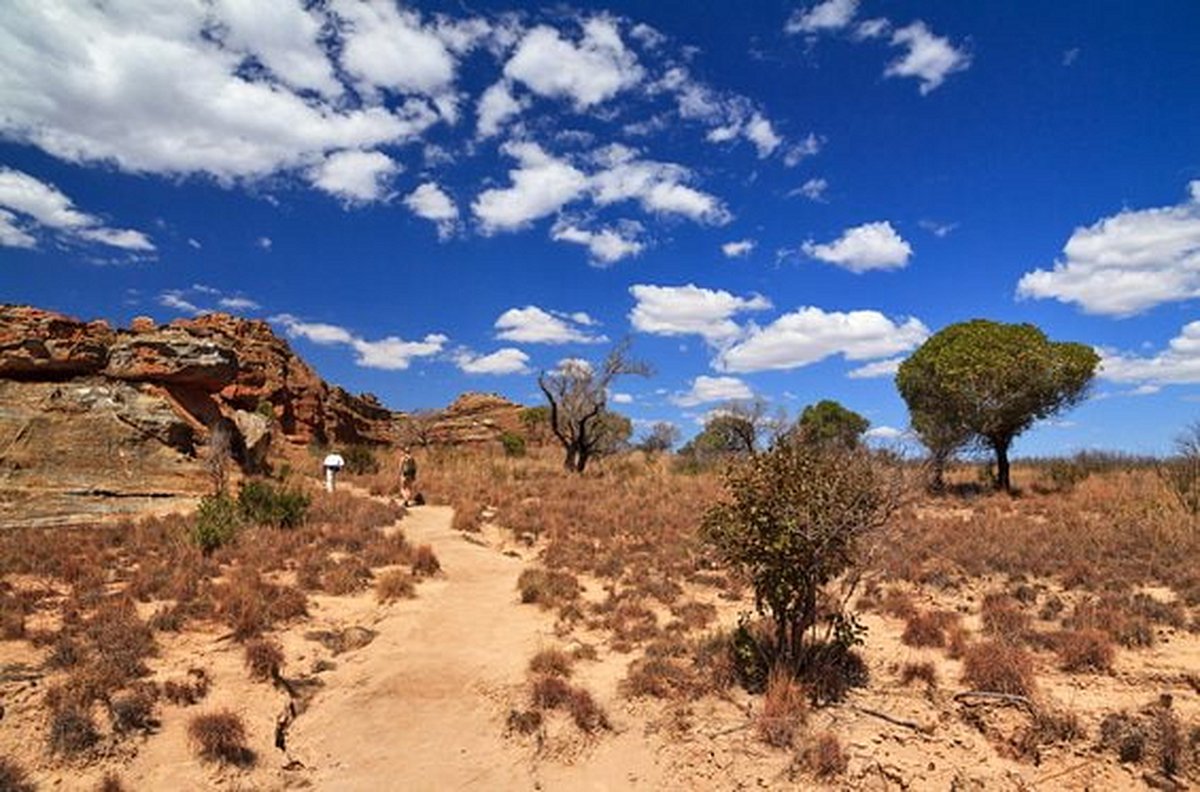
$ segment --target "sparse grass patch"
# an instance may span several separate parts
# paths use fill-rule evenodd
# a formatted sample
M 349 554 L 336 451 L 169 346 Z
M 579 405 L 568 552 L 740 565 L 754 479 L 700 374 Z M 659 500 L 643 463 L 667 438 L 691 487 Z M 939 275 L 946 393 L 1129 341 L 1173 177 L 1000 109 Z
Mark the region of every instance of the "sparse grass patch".
M 900 668 L 900 684 L 907 686 L 916 681 L 923 682 L 928 690 L 935 690 L 938 685 L 938 675 L 934 663 L 930 661 L 922 662 L 907 662 Z
M 947 629 L 959 621 L 959 617 L 956 613 L 944 611 L 916 611 L 908 618 L 901 640 L 905 645 L 917 647 L 945 647 Z
M 194 716 L 188 723 L 188 734 L 189 740 L 200 759 L 241 766 L 253 765 L 255 759 L 254 753 L 246 746 L 246 730 L 241 716 L 229 710 L 223 710 Z
M 996 640 L 990 640 L 971 645 L 965 651 L 963 657 L 963 678 L 965 683 L 977 690 L 1024 696 L 1033 694 L 1035 684 L 1032 658 L 1026 650 L 1007 642 Z
M 531 568 L 523 571 L 519 576 L 517 585 L 520 592 L 521 603 L 535 603 L 544 609 L 550 609 L 575 600 L 580 596 L 582 588 L 575 576 L 567 572 L 537 568 Z
M 28 778 L 26 771 L 13 760 L 6 757 L 0 757 L 0 790 L 7 792 L 33 792 L 37 788 Z
M 258 637 L 247 642 L 244 648 L 244 662 L 251 678 L 256 681 L 271 681 L 278 677 L 283 666 L 284 658 L 282 647 L 276 641 Z
M 830 732 L 823 732 L 805 745 L 799 756 L 801 764 L 816 777 L 822 779 L 829 779 L 843 774 L 846 770 L 849 760 L 837 736 Z
M 376 582 L 376 598 L 381 603 L 386 603 L 401 599 L 410 599 L 416 596 L 415 580 L 410 573 L 400 570 L 391 570 L 379 576 Z
M 1066 672 L 1107 672 L 1111 670 L 1115 652 L 1109 635 L 1102 630 L 1087 628 L 1086 629 L 1065 631 L 1055 636 L 1055 649 L 1059 657 L 1060 667 Z
M 51 708 L 48 744 L 53 753 L 71 757 L 77 756 L 91 748 L 99 741 L 100 736 L 91 714 L 83 708 L 73 705 L 67 705 L 61 708 Z
M 431 545 L 427 544 L 422 544 L 413 551 L 411 566 L 413 575 L 417 577 L 431 577 L 441 572 L 441 565 Z
M 984 633 L 999 641 L 1017 645 L 1024 642 L 1030 630 L 1030 618 L 1024 611 L 1020 603 L 1009 595 L 992 593 L 985 596 L 981 610 L 981 620 Z
M 782 748 L 791 747 L 807 720 L 808 712 L 808 695 L 803 687 L 791 673 L 781 667 L 776 667 L 769 677 L 761 708 L 755 723 L 757 734 L 762 741 L 772 746 Z
M 541 674 L 566 678 L 571 676 L 573 661 L 571 656 L 559 649 L 545 649 L 540 651 L 530 660 L 529 667 L 530 671 L 536 674 Z

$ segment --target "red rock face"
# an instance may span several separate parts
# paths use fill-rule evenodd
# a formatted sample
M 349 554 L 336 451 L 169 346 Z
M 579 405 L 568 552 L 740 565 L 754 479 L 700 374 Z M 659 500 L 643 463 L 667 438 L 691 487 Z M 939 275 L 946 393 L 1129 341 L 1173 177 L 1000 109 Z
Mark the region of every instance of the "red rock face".
M 108 349 L 115 339 L 115 334 L 106 322 L 100 321 L 85 323 L 62 314 L 26 306 L 2 305 L 0 309 L 0 377 L 12 379 L 48 380 L 84 376 L 100 371 L 107 363 Z
M 107 365 L 103 372 L 106 377 L 122 380 L 193 386 L 206 391 L 217 392 L 234 380 L 238 369 L 238 356 L 231 346 L 208 339 L 196 338 L 182 329 L 170 328 L 161 331 L 132 334 L 122 333 L 109 349 Z
M 296 443 L 381 443 L 391 440 L 393 415 L 372 397 L 358 397 L 326 384 L 266 323 L 217 314 L 157 326 L 148 317 L 135 320 L 130 330 L 115 332 L 104 322 L 84 323 L 67 316 L 30 307 L 0 306 L 0 479 L 6 483 L 0 502 L 0 525 L 51 524 L 83 520 L 169 498 L 202 494 L 211 486 L 204 466 L 209 428 L 220 422 L 236 426 L 247 469 L 261 462 L 271 445 L 273 431 Z M 273 423 L 256 414 L 269 410 L 276 417 Z

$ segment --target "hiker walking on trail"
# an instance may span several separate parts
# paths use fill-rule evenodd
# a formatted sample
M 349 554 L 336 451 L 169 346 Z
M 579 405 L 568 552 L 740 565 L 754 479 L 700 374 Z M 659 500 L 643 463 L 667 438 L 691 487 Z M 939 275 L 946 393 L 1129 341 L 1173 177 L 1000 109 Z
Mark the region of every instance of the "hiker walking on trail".
M 325 485 L 326 491 L 332 493 L 335 489 L 337 475 L 345 465 L 343 457 L 335 451 L 326 456 L 323 461 L 323 466 L 325 474 Z
M 415 481 L 417 476 L 417 465 L 409 447 L 404 447 L 400 463 L 401 491 L 404 506 L 413 505 Z

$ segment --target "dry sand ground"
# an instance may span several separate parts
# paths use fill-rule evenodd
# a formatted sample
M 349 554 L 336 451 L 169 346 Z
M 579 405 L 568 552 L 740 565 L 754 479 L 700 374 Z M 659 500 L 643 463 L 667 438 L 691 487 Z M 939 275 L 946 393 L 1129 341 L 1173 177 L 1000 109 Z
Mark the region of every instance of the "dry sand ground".
M 93 789 L 105 772 L 115 770 L 127 789 L 527 790 L 815 788 L 814 779 L 791 771 L 792 755 L 756 742 L 749 717 L 760 701 L 737 691 L 729 700 L 707 699 L 687 705 L 628 700 L 617 692 L 631 655 L 609 652 L 599 634 L 557 638 L 552 615 L 517 601 L 516 579 L 535 550 L 512 547 L 498 528 L 469 537 L 451 530 L 451 508 L 430 506 L 413 509 L 399 524 L 412 543 L 433 545 L 445 574 L 420 586 L 417 599 L 379 606 L 370 592 L 354 597 L 314 597 L 311 619 L 278 635 L 288 657 L 284 674 L 309 701 L 288 730 L 285 752 L 273 746 L 276 717 L 289 702 L 286 692 L 247 681 L 240 646 L 211 633 L 190 633 L 171 642 L 153 663 L 160 681 L 198 664 L 214 679 L 209 697 L 194 707 L 164 706 L 160 732 L 88 766 L 58 767 L 43 758 L 43 728 L 21 704 L 41 694 L 35 686 L 4 685 L 5 701 L 26 720 L 0 723 L 3 748 L 29 769 L 41 788 Z M 1099 716 L 1120 708 L 1134 711 L 1162 692 L 1174 693 L 1184 715 L 1196 716 L 1196 692 L 1187 688 L 1184 673 L 1200 670 L 1200 640 L 1181 631 L 1152 649 L 1121 653 L 1113 675 L 1043 676 L 1043 688 L 1056 702 L 1082 715 L 1090 737 L 1044 751 L 1039 765 L 1005 758 L 981 732 L 966 723 L 952 698 L 961 667 L 938 651 L 910 649 L 898 641 L 903 622 L 871 615 L 867 658 L 873 682 L 841 705 L 814 713 L 809 728 L 838 733 L 850 757 L 848 771 L 830 786 L 860 789 L 1143 789 L 1142 773 L 1092 749 Z M 589 689 L 609 714 L 614 730 L 588 738 L 562 717 L 535 738 L 507 733 L 506 715 L 527 702 L 527 661 L 537 650 L 581 639 L 599 646 L 599 658 L 579 663 L 574 680 Z M 248 770 L 199 763 L 186 741 L 186 722 L 197 713 L 227 707 L 243 715 L 258 762 Z M 936 662 L 944 691 L 930 692 L 896 683 L 897 665 L 925 659 Z M 370 644 L 335 655 L 306 633 L 364 627 L 376 633 Z M 1024 714 L 1002 710 L 987 712 L 988 726 L 999 731 L 1021 724 Z M 880 713 L 911 724 L 905 727 L 882 719 Z

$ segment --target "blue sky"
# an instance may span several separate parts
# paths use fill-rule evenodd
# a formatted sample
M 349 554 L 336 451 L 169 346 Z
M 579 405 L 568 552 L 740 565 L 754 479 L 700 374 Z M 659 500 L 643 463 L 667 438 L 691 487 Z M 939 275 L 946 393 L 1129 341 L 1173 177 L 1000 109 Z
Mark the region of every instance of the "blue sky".
M 128 0 L 103 4 L 17 0 L 0 9 L 0 298 L 123 323 L 140 314 L 163 321 L 214 308 L 269 319 L 327 379 L 401 409 L 442 406 L 464 390 L 495 391 L 524 402 L 536 401 L 535 374 L 568 358 L 597 358 L 627 334 L 657 374 L 618 383 L 612 405 L 641 422 L 674 420 L 688 437 L 725 399 L 758 395 L 794 414 L 806 404 L 831 397 L 868 416 L 881 439 L 905 429 L 908 416 L 891 380 L 896 362 L 945 324 L 976 317 L 1038 323 L 1052 338 L 1095 344 L 1105 361 L 1090 402 L 1017 440 L 1017 454 L 1063 453 L 1094 447 L 1160 453 L 1200 411 L 1200 42 L 1200 5 L 1190 2 L 934 3 L 838 0 L 819 3 L 654 2 L 540 6 L 340 0 Z

